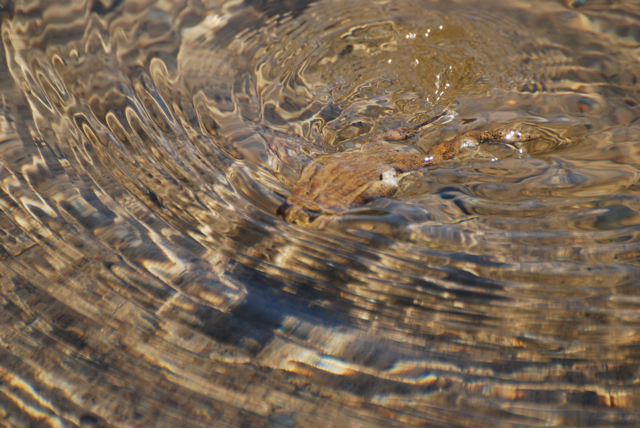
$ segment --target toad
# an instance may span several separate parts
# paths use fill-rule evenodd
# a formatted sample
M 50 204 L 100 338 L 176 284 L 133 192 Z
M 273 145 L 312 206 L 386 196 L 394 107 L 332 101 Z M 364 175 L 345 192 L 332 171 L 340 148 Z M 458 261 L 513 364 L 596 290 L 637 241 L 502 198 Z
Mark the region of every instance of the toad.
M 521 143 L 539 138 L 538 134 L 522 132 L 515 128 L 492 131 L 473 130 L 460 135 L 449 141 L 443 141 L 432 146 L 426 154 L 410 153 L 392 146 L 388 141 L 400 141 L 414 136 L 418 131 L 434 124 L 445 115 L 443 114 L 420 124 L 383 132 L 373 137 L 358 150 L 322 156 L 309 161 L 303 168 L 300 177 L 292 189 L 292 193 L 278 209 L 277 215 L 290 223 L 318 229 L 324 228 L 332 216 L 343 212 L 352 207 L 363 205 L 377 198 L 393 196 L 397 192 L 399 180 L 407 173 L 426 167 L 437 165 L 456 156 L 461 149 L 473 147 L 489 142 L 506 143 L 517 147 Z

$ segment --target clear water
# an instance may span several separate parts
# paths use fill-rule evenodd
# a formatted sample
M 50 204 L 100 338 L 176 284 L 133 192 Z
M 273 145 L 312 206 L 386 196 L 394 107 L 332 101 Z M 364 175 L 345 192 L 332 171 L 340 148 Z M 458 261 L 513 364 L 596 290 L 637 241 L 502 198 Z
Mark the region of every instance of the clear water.
M 640 45 L 640 4 L 636 1 L 260 1 L 26 1 L 0 2 L 3 48 L 0 63 L 0 418 L 6 426 L 259 426 L 630 427 L 640 425 Z M 524 124 L 543 136 L 518 152 L 502 145 L 482 146 L 434 168 L 420 170 L 401 180 L 399 193 L 333 217 L 324 231 L 288 224 L 275 215 L 309 157 L 352 149 L 379 130 L 421 121 L 445 110 L 454 113 L 453 119 L 406 142 L 419 150 L 472 129 Z

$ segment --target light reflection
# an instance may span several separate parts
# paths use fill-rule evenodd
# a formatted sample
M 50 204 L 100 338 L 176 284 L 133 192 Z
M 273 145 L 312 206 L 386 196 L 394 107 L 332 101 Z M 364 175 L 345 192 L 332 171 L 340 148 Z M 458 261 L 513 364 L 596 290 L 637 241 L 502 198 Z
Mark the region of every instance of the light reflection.
M 375 3 L 309 2 L 294 13 L 281 10 L 288 2 L 207 2 L 183 9 L 178 2 L 142 3 L 106 10 L 98 1 L 50 11 L 45 3 L 17 9 L 2 22 L 8 67 L 2 81 L 15 90 L 4 96 L 0 134 L 4 195 L 0 195 L 0 302 L 0 376 L 8 387 L 0 390 L 0 414 L 14 413 L 25 419 L 19 425 L 261 426 L 390 424 L 520 426 L 638 423 L 639 395 L 636 353 L 638 252 L 638 131 L 637 56 L 625 41 L 639 25 L 633 14 L 590 12 L 585 1 L 580 13 L 594 23 L 587 32 L 555 17 L 563 4 L 542 2 L 532 10 L 521 3 L 395 2 L 393 13 Z M 306 163 L 363 144 L 375 129 L 410 124 L 448 108 L 459 116 L 400 144 L 401 149 L 421 153 L 429 143 L 468 131 L 524 122 L 545 134 L 540 140 L 510 152 L 500 145 L 406 177 L 384 170 L 383 184 L 402 187 L 397 194 L 336 215 L 323 233 L 285 223 L 275 215 Z M 379 57 L 398 66 L 380 72 Z M 433 40 L 427 25 L 443 31 Z M 90 117 L 91 126 L 76 121 Z

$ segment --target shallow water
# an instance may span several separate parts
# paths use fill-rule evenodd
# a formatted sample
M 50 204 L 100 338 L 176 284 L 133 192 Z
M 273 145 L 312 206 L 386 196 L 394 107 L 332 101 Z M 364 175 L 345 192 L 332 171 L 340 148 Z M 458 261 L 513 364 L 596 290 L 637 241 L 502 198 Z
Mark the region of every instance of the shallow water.
M 466 427 L 557 426 L 638 426 L 640 422 L 640 187 L 640 4 L 635 1 L 285 1 L 175 2 L 96 0 L 90 2 L 0 1 L 4 55 L 0 55 L 0 418 L 6 426 L 462 426 Z M 403 143 L 423 152 L 435 143 L 473 129 L 525 126 L 542 135 L 518 151 L 498 143 L 467 150 L 444 164 L 414 172 L 402 180 L 397 194 L 329 218 L 326 229 L 316 230 L 284 222 L 275 215 L 310 157 L 356 149 L 378 131 L 419 122 L 446 110 L 449 120 Z

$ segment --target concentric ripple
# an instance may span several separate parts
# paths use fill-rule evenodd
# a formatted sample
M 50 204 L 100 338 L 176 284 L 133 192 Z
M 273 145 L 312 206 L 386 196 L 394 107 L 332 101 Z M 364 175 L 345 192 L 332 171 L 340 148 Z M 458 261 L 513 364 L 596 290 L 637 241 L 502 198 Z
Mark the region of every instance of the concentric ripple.
M 228 1 L 192 2 L 43 0 L 0 5 L 2 24 L 0 146 L 0 419 L 8 426 L 409 426 L 476 427 L 549 426 L 636 426 L 640 424 L 640 226 L 640 57 L 640 11 L 636 2 L 534 1 Z M 379 130 L 421 122 L 446 110 L 450 120 L 404 142 L 416 151 L 469 130 L 525 125 L 542 136 L 519 151 L 498 144 L 465 151 L 452 161 L 404 176 L 398 193 L 333 217 L 323 231 L 286 223 L 275 215 L 310 157 L 356 149 Z

